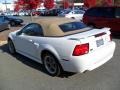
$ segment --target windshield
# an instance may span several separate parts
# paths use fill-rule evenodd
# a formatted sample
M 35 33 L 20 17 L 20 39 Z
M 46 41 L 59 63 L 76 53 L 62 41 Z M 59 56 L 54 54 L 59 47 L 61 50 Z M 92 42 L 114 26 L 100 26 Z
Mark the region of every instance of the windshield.
M 69 22 L 71 23 L 66 23 L 59 25 L 60 29 L 64 32 L 72 31 L 82 29 L 88 27 L 86 25 L 81 22 Z

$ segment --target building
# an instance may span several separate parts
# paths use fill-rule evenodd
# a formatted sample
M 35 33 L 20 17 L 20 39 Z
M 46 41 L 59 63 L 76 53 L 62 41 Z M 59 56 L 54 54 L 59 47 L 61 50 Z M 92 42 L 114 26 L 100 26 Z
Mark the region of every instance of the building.
M 6 10 L 9 11 L 14 10 L 14 4 L 12 3 L 0 3 L 0 11 L 1 11 L 5 12 Z
M 114 5 L 116 6 L 120 6 L 120 0 L 114 0 Z
M 84 3 L 74 3 L 74 6 L 83 7 L 84 5 Z

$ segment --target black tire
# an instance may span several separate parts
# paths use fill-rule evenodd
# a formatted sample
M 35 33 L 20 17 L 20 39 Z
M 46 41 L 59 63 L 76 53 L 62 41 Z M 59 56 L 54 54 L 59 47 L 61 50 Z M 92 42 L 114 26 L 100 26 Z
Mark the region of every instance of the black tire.
M 58 76 L 62 73 L 62 69 L 61 66 L 58 61 L 55 57 L 55 56 L 50 53 L 46 53 L 45 55 L 44 53 L 43 60 L 43 64 L 45 68 L 49 75 L 54 76 L 52 77 L 57 76 Z
M 8 47 L 9 51 L 11 54 L 15 54 L 16 52 L 14 45 L 12 41 L 12 40 L 9 39 L 8 42 Z
M 13 21 L 11 21 L 10 24 L 11 26 L 15 26 L 17 24 Z

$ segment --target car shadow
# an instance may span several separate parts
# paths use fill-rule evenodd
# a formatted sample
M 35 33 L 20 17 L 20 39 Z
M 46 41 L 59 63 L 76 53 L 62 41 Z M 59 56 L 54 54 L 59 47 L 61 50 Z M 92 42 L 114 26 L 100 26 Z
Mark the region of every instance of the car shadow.
M 1 30 L 0 29 L 0 33 L 6 31 L 6 30 L 10 30 L 8 27 L 7 29 Z
M 15 58 L 17 58 L 15 59 L 30 67 L 42 72 L 48 75 L 49 75 L 46 71 L 43 65 L 32 60 L 22 55 L 17 53 L 14 55 L 12 55 L 9 53 L 8 46 L 9 45 L 5 44 L 1 46 L 0 47 L 0 51 L 1 49 L 2 53 L 6 53 L 14 57 Z M 64 72 L 58 77 L 63 78 L 68 78 L 68 77 L 73 75 L 76 73 L 68 72 Z
M 21 27 L 27 25 L 23 23 L 24 24 L 20 24 L 12 26 L 10 27 Z
M 120 33 L 112 33 L 112 38 L 115 39 L 120 39 Z

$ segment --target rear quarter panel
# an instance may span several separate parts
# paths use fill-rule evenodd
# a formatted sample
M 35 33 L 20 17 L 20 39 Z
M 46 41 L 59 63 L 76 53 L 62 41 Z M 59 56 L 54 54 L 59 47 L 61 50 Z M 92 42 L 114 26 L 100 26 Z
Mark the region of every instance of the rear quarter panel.
M 65 59 L 69 59 L 70 56 L 72 56 L 72 53 L 76 44 L 80 42 L 73 40 L 68 40 L 67 38 L 61 37 L 44 37 L 44 38 L 40 40 L 36 40 L 36 42 L 41 43 L 40 46 L 40 53 L 44 50 L 48 50 L 54 54 L 59 60 Z

